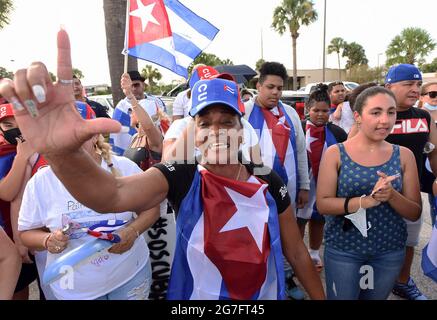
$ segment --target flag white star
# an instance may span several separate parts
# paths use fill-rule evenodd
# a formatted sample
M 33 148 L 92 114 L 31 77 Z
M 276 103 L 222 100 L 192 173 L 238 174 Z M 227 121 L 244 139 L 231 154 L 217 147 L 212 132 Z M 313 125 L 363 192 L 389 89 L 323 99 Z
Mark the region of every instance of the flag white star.
M 160 24 L 153 15 L 152 12 L 153 11 L 156 4 L 156 2 L 150 4 L 146 6 L 143 4 L 141 0 L 137 0 L 137 4 L 138 8 L 135 10 L 130 12 L 129 15 L 140 18 L 141 20 L 142 27 L 142 31 L 144 32 L 148 23 L 150 22 L 155 24 L 160 25 Z
M 308 133 L 306 136 L 306 147 L 307 151 L 311 153 L 311 151 L 310 146 L 313 142 L 318 140 L 318 138 L 313 137 Z
M 262 253 L 262 245 L 264 234 L 265 223 L 268 223 L 269 211 L 264 194 L 264 191 L 267 185 L 263 184 L 255 194 L 250 198 L 243 195 L 230 189 L 225 187 L 225 189 L 236 206 L 237 210 L 234 214 L 220 231 L 221 232 L 234 230 L 247 227 L 249 231 L 254 239 L 261 253 Z

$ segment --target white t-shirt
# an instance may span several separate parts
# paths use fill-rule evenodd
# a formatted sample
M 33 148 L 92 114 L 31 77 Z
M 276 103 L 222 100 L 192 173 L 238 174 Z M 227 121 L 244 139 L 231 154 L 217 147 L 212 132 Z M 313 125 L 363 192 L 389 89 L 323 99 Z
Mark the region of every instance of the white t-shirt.
M 176 97 L 173 103 L 173 113 L 172 111 L 173 116 L 180 116 L 187 117 L 189 113 L 189 111 L 191 107 L 191 100 L 192 99 L 188 98 L 187 92 L 188 93 L 190 89 L 188 89 L 179 93 Z
M 344 101 L 342 106 L 341 113 L 341 117 L 339 121 L 335 120 L 332 115 L 330 117 L 331 121 L 335 124 L 343 129 L 348 134 L 352 126 L 355 122 L 354 116 L 349 103 L 348 101 Z
M 29 181 L 25 189 L 18 219 L 18 230 L 23 231 L 44 227 L 48 227 L 52 232 L 59 229 L 68 222 L 73 221 L 78 223 L 83 227 L 87 227 L 105 220 L 131 220 L 135 217 L 133 212 L 100 214 L 84 206 L 74 199 L 55 175 L 49 166 L 38 171 Z M 130 280 L 145 266 L 149 258 L 149 251 L 144 238 L 139 236 L 130 250 L 122 254 L 112 254 L 105 250 L 98 253 L 74 266 L 73 289 L 65 288 L 65 283 L 61 283 L 62 278 L 51 283 L 51 288 L 56 298 L 62 300 L 88 300 L 95 299 L 114 290 Z M 60 254 L 47 253 L 47 266 L 62 255 L 95 238 L 77 229 L 78 232 L 71 235 L 67 248 Z M 118 169 L 122 176 L 129 176 L 143 171 L 133 162 L 126 158 L 114 156 L 112 158 L 114 167 Z M 102 168 L 109 171 L 106 163 L 102 160 Z
M 245 119 L 241 118 L 243 129 L 244 139 L 243 143 L 241 147 L 242 152 L 245 159 L 250 160 L 250 148 L 258 144 L 258 137 L 254 129 L 250 123 Z M 164 137 L 164 141 L 169 140 L 176 139 L 180 137 L 184 130 L 192 119 L 193 118 L 189 116 L 184 118 L 175 120 L 171 125 L 167 131 Z

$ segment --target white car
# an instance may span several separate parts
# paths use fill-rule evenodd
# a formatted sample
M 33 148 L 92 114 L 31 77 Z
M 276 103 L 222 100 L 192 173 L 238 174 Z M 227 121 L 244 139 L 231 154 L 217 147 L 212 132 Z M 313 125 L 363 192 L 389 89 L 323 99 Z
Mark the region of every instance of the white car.
M 88 96 L 87 98 L 94 101 L 99 103 L 105 107 L 107 108 L 108 112 L 107 112 L 111 119 L 114 111 L 113 99 L 112 95 L 99 95 L 97 96 Z
M 306 87 L 301 87 L 298 91 L 302 93 L 311 94 L 316 88 L 319 83 L 310 83 L 305 86 Z M 359 84 L 354 82 L 345 81 L 341 81 L 344 85 L 346 89 L 346 90 L 351 91 L 357 87 L 359 86 Z M 323 82 L 324 84 L 328 85 L 332 82 Z

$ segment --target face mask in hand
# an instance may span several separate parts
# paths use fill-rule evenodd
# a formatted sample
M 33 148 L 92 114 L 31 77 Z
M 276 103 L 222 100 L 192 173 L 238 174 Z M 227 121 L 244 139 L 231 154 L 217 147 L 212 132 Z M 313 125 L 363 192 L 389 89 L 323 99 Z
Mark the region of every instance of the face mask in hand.
M 24 141 L 24 139 L 22 137 L 21 132 L 18 127 L 4 131 L 2 130 L 4 137 L 8 143 L 12 144 L 13 145 L 17 145 L 17 141 L 16 138 L 18 138 L 22 141 Z
M 364 196 L 363 196 L 361 197 L 360 198 L 360 208 L 354 213 L 345 216 L 345 218 L 349 219 L 365 238 L 367 237 L 367 232 L 371 227 L 370 222 L 367 222 L 366 215 L 366 209 L 362 208 L 361 203 L 361 201 Z

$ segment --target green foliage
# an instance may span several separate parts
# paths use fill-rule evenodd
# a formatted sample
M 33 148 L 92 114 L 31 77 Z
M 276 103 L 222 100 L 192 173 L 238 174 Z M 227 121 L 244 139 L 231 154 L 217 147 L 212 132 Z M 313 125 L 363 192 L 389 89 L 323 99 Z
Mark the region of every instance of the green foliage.
M 202 64 L 213 67 L 219 65 L 233 65 L 233 62 L 229 59 L 228 58 L 224 60 L 220 59 L 219 57 L 214 54 L 210 54 L 208 53 L 202 52 L 192 63 L 188 68 L 188 71 L 190 75 L 192 71 L 192 70 L 195 65 Z
M 437 72 L 437 57 L 435 58 L 434 58 L 432 62 L 428 64 L 425 63 L 420 66 L 421 71 L 424 73 L 430 73 Z
M 314 2 L 310 0 L 283 0 L 280 6 L 276 7 L 274 11 L 272 27 L 280 34 L 284 34 L 287 29 L 287 27 L 293 38 L 297 38 L 299 35 L 299 30 L 301 26 L 306 26 L 316 21 L 318 17 L 318 15 L 314 7 Z
M 14 75 L 13 74 L 13 73 L 9 71 L 5 68 L 4 67 L 0 67 L 0 79 L 3 78 L 7 78 L 12 79 Z
M 256 71 L 259 71 L 263 63 L 264 64 L 266 61 L 263 59 L 259 59 L 256 63 L 256 68 L 255 66 Z
M 389 66 L 400 63 L 417 64 L 424 64 L 424 58 L 432 52 L 436 48 L 436 43 L 425 29 L 411 27 L 405 29 L 391 41 L 386 51 L 387 60 L 386 63 Z
M 13 9 L 13 4 L 12 0 L 0 0 L 0 29 L 4 28 L 10 22 L 9 17 Z
M 369 82 L 376 82 L 381 84 L 384 83 L 384 78 L 386 73 L 388 69 L 384 66 L 377 67 L 373 68 L 369 68 L 368 65 L 356 65 L 351 68 L 346 78 L 347 81 L 351 81 L 356 82 L 361 84 Z
M 148 91 L 149 92 L 154 89 L 156 85 L 156 81 L 158 81 L 162 79 L 162 75 L 156 67 L 155 69 L 152 65 L 147 65 L 142 69 L 141 74 L 146 80 L 148 84 L 147 92 Z
M 72 69 L 73 75 L 75 75 L 77 78 L 82 79 L 84 78 L 84 74 L 83 73 L 80 69 L 74 68 Z
M 346 69 L 350 69 L 356 66 L 365 65 L 369 64 L 368 63 L 368 59 L 366 57 L 365 51 L 363 47 L 359 44 L 355 42 L 354 42 L 347 44 L 344 48 L 342 57 L 347 57 Z

